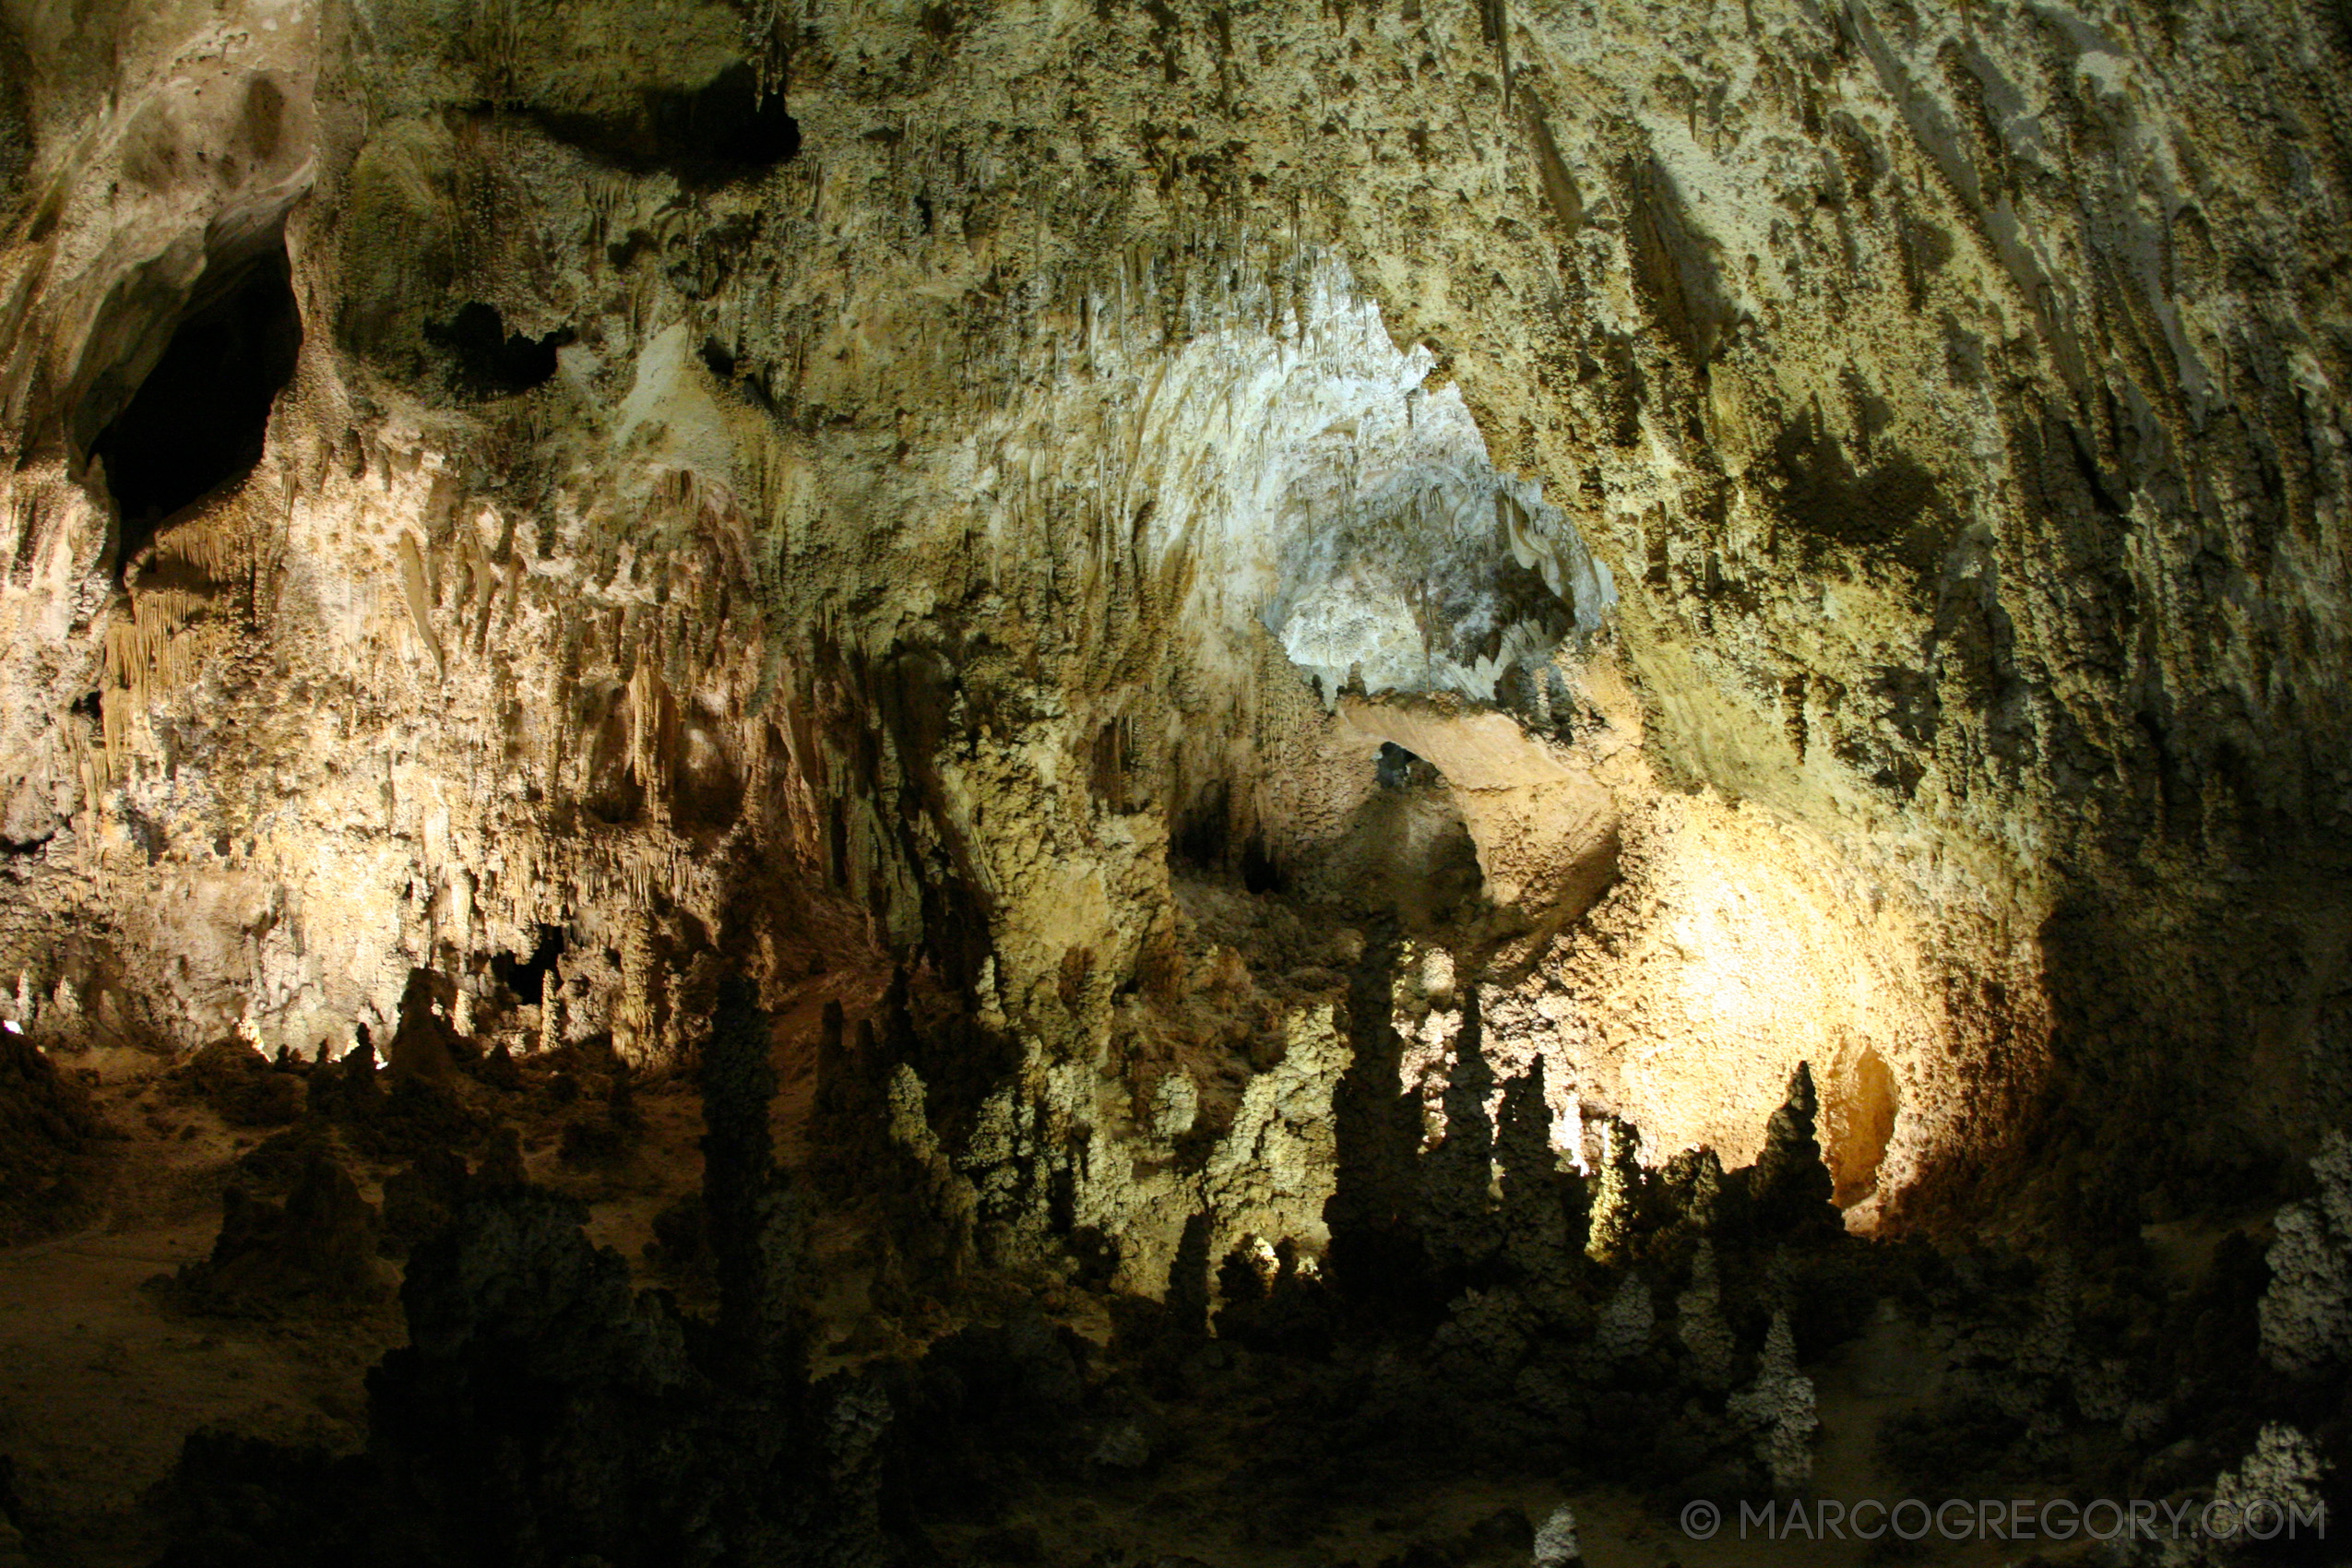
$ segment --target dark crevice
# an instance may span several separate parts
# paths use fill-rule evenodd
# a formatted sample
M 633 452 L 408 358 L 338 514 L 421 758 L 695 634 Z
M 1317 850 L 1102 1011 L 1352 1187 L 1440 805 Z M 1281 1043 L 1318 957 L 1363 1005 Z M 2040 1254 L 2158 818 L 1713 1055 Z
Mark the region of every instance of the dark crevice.
M 2107 482 L 2098 464 L 2085 442 L 2080 430 L 2070 422 L 2064 425 L 2075 468 L 2093 504 L 2099 512 L 2109 517 L 2121 517 L 2128 509 Z
M 508 955 L 497 955 L 493 960 L 493 974 L 525 1004 L 539 1005 L 544 999 L 546 981 L 553 973 L 566 944 L 564 930 L 560 925 L 540 924 L 536 947 L 528 959 L 519 959 Z
M 1262 835 L 1253 831 L 1236 842 L 1231 790 L 1220 781 L 1202 790 L 1192 805 L 1171 822 L 1167 861 L 1172 870 L 1223 875 L 1238 874 L 1246 891 L 1255 894 L 1289 892 L 1289 874 L 1267 847 Z
M 802 134 L 780 92 L 762 90 L 756 72 L 741 61 L 725 68 L 700 89 L 643 93 L 634 115 L 544 114 L 541 120 L 552 134 L 608 164 L 636 172 L 667 172 L 690 187 L 711 187 L 754 177 L 799 155 Z
M 1437 769 L 1417 754 L 1393 742 L 1383 742 L 1376 758 L 1376 779 L 1384 788 L 1403 789 L 1436 782 Z
M 452 379 L 460 391 L 481 397 L 510 396 L 529 391 L 550 381 L 557 371 L 557 350 L 576 338 L 568 327 L 537 338 L 506 331 L 500 311 L 493 305 L 475 301 L 463 306 L 447 324 L 427 323 L 422 330 L 427 339 L 449 351 L 455 362 Z
M 1229 792 L 1221 782 L 1206 788 L 1191 808 L 1181 814 L 1170 836 L 1170 860 L 1171 864 L 1198 871 L 1214 871 L 1226 861 L 1228 850 L 1228 825 L 1229 814 Z
M 246 477 L 262 457 L 272 402 L 292 378 L 302 339 L 302 324 L 291 285 L 291 267 L 281 242 L 268 245 L 259 258 L 197 292 L 174 327 L 165 352 L 121 410 L 91 444 L 122 520 L 118 566 L 137 555 L 167 519 L 207 495 Z
M 700 350 L 700 360 L 714 377 L 753 406 L 771 414 L 775 412 L 775 406 L 763 377 L 713 338 L 707 338 Z
M 1280 864 L 1268 851 L 1262 838 L 1253 835 L 1243 844 L 1240 870 L 1245 890 L 1253 894 L 1280 894 L 1288 891 L 1288 879 Z

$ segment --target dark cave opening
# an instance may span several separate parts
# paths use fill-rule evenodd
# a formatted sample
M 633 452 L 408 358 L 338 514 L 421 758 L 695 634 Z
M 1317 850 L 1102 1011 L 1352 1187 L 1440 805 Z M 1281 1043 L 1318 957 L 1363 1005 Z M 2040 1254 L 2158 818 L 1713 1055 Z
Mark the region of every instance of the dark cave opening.
M 1253 835 L 1243 845 L 1239 867 L 1244 889 L 1253 894 L 1280 894 L 1288 891 L 1288 879 L 1280 864 L 1270 853 L 1260 837 Z
M 772 415 L 776 413 L 776 405 L 764 370 L 729 350 L 715 338 L 707 338 L 699 351 L 701 362 L 717 380 L 750 405 Z
M 1417 754 L 1391 742 L 1384 742 L 1381 745 L 1375 762 L 1377 782 L 1384 788 L 1403 789 L 1433 781 L 1436 776 L 1435 768 Z
M 133 559 L 167 520 L 196 501 L 247 476 L 262 458 L 273 400 L 292 378 L 303 332 L 282 240 L 267 247 L 258 258 L 197 291 L 177 321 L 163 356 L 91 445 L 121 517 L 120 563 Z
M 1169 854 L 1170 865 L 1204 872 L 1217 869 L 1226 859 L 1229 839 L 1229 791 L 1219 782 L 1203 790 L 1191 808 L 1182 813 L 1170 827 Z
M 1232 828 L 1232 796 L 1229 788 L 1221 781 L 1204 790 L 1191 808 L 1181 814 L 1171 826 L 1168 852 L 1170 867 L 1203 873 L 1238 874 L 1245 890 L 1251 894 L 1283 893 L 1289 890 L 1289 877 L 1258 832 L 1250 833 L 1236 849 Z
M 546 985 L 567 944 L 563 926 L 543 923 L 537 927 L 537 944 L 528 959 L 518 959 L 509 955 L 497 955 L 493 961 L 493 973 L 524 1004 L 538 1005 L 543 1002 Z
M 634 172 L 667 171 L 689 186 L 715 186 L 752 178 L 798 156 L 802 146 L 800 125 L 787 110 L 782 92 L 764 89 L 758 75 L 748 63 L 736 62 L 697 89 L 645 92 L 635 115 L 551 114 L 544 122 L 553 134 L 608 163 Z
M 447 324 L 428 323 L 423 329 L 426 339 L 450 351 L 455 361 L 453 378 L 463 390 L 482 397 L 511 396 L 529 391 L 550 381 L 557 372 L 557 350 L 574 339 L 573 332 L 564 328 L 539 338 L 506 331 L 502 315 L 494 305 L 473 301 L 461 307 Z
M 663 149 L 664 160 L 683 172 L 720 181 L 754 173 L 797 156 L 802 143 L 798 121 L 787 112 L 781 92 L 763 92 L 753 67 L 740 62 L 724 69 L 705 87 L 691 92 L 657 94 L 648 101 L 648 114 L 657 145 Z

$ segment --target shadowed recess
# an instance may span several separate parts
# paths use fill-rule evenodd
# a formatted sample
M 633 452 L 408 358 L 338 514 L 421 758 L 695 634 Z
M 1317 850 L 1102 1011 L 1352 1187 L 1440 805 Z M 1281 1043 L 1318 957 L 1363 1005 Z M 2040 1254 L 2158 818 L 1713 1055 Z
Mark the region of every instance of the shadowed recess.
M 447 324 L 427 323 L 424 337 L 450 352 L 455 362 L 453 378 L 463 390 L 483 397 L 508 396 L 530 390 L 552 379 L 557 368 L 557 350 L 575 336 L 564 328 L 538 338 L 507 331 L 497 307 L 473 301 L 461 307 Z
M 536 947 L 527 959 L 518 959 L 509 955 L 496 955 L 493 961 L 494 973 L 524 1004 L 538 1005 L 543 999 L 546 980 L 553 973 L 566 944 L 563 927 L 543 923 L 538 927 Z
M 549 131 L 608 164 L 634 172 L 667 171 L 690 186 L 710 187 L 750 178 L 799 155 L 802 133 L 780 91 L 763 92 L 755 71 L 741 62 L 728 66 L 698 89 L 644 92 L 634 115 L 552 114 L 546 121 Z
M 165 520 L 204 496 L 249 474 L 263 454 L 272 402 L 291 379 L 302 339 L 302 327 L 282 244 L 208 289 L 199 289 L 175 327 L 163 355 L 120 413 L 100 434 L 92 446 L 122 518 L 121 562 L 134 558 Z

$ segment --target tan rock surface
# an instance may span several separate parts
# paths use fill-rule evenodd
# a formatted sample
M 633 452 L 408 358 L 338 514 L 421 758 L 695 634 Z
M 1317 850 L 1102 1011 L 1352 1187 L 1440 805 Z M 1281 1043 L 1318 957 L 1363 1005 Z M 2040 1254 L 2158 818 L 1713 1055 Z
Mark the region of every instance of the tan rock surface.
M 926 966 L 1018 1067 L 932 1100 L 989 1222 L 1034 1232 L 1049 1168 L 1102 1173 L 1157 1158 L 1136 1108 L 1170 1060 L 1188 1061 L 1226 1133 L 1292 1124 L 1258 1103 L 1347 982 L 1313 946 L 1438 909 L 1457 819 L 1499 916 L 1453 932 L 1467 962 L 1496 955 L 1493 1049 L 1551 1063 L 1562 1151 L 1582 1157 L 1569 1099 L 1634 1118 L 1657 1156 L 1702 1138 L 1740 1150 L 1800 1058 L 1822 1073 L 1845 1196 L 1938 1215 L 2051 1078 L 2111 1086 L 2067 1126 L 2194 1099 L 2206 1118 L 2179 1137 L 2303 1146 L 2345 1114 L 2345 312 L 2341 46 L 2285 5 L 2197 11 L 1396 5 L 1220 7 L 624 5 L 238 3 L 10 10 L 1 380 L 6 692 L 0 772 L 12 889 L 0 927 L 14 1020 L 55 1047 L 183 1051 L 228 1033 L 310 1054 L 390 1031 L 413 968 L 450 977 L 464 1029 L 525 1050 L 609 1034 L 629 1060 L 663 1063 L 693 1039 L 723 954 L 782 992 L 812 967 Z M 128 411 L 181 329 L 225 299 L 298 315 L 302 349 L 251 471 L 162 517 L 122 514 L 142 460 Z M 1170 868 L 1305 899 L 1307 936 L 1232 943 L 1184 906 Z M 1188 1203 L 1089 1173 L 1092 1223 L 1135 1229 L 1137 1278 L 1159 1267 Z M 1231 1224 L 1313 1240 L 1321 1201 L 1269 1151 Z M 1445 793 L 1392 800 L 1373 778 L 1381 740 L 1436 765 Z M 537 1001 L 505 980 L 548 927 L 564 938 Z M 1206 992 L 1257 1045 L 1183 1021 Z

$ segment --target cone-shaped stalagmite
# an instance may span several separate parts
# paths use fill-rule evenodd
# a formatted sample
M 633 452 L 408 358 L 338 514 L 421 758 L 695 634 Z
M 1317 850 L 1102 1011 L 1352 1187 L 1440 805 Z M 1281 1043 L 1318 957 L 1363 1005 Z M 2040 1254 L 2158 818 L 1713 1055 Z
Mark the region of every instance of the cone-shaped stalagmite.
M 751 1367 L 782 1370 L 799 1358 L 794 1310 L 800 1209 L 776 1169 L 768 1113 L 776 1088 L 768 1021 L 752 984 L 731 979 L 721 983 L 700 1071 L 704 1120 L 704 1191 L 714 1265 L 720 1294 L 721 1339 Z
M 1729 1379 L 1737 1348 L 1736 1338 L 1723 1314 L 1720 1284 L 1713 1240 L 1702 1236 L 1693 1256 L 1690 1287 L 1677 1298 L 1677 1332 L 1701 1384 L 1711 1389 L 1722 1387 Z
M 1755 1379 L 1728 1400 L 1727 1411 L 1752 1431 L 1754 1451 L 1776 1491 L 1788 1494 L 1806 1486 L 1812 1474 L 1812 1440 L 1819 1426 L 1814 1384 L 1797 1368 L 1793 1336 L 1786 1311 L 1775 1313 Z
M 1550 1115 L 1545 1094 L 1544 1063 L 1538 1057 L 1526 1073 L 1506 1083 L 1502 1100 L 1497 1152 L 1502 1176 L 1503 1241 L 1513 1269 L 1530 1285 L 1557 1286 L 1566 1283 L 1570 1249 L 1566 1214 L 1550 1140 Z
M 1611 1115 L 1606 1122 L 1606 1146 L 1593 1196 L 1586 1250 L 1589 1257 L 1614 1265 L 1627 1262 L 1637 1227 L 1640 1201 L 1645 1176 L 1639 1160 L 1640 1133 L 1630 1123 Z
M 1444 1273 L 1476 1268 L 1493 1255 L 1500 1239 L 1500 1226 L 1491 1197 L 1496 1141 L 1487 1105 L 1495 1076 L 1485 1054 L 1477 986 L 1465 986 L 1461 1028 L 1455 1041 L 1455 1061 L 1444 1092 L 1445 1136 L 1427 1156 L 1422 1171 L 1421 1215 L 1423 1240 L 1432 1265 Z
M 1818 1102 L 1809 1064 L 1800 1063 L 1791 1078 L 1786 1100 L 1769 1120 L 1763 1151 L 1750 1175 L 1749 1190 L 1755 1221 L 1764 1234 L 1777 1239 L 1832 1233 L 1842 1229 L 1842 1218 L 1832 1199 L 1835 1182 L 1823 1160 L 1816 1131 Z

